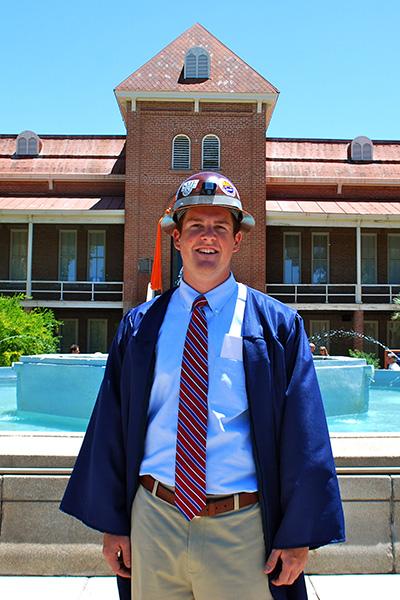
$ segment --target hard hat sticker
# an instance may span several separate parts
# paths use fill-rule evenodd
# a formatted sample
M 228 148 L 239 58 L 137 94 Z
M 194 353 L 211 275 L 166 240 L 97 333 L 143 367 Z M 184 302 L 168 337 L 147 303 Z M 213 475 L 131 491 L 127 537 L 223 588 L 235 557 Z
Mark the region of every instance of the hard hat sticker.
M 224 193 L 230 196 L 235 196 L 237 193 L 236 189 L 233 184 L 229 181 L 225 179 L 224 179 L 218 183 L 220 187 Z
M 185 198 L 187 196 L 196 188 L 199 181 L 198 179 L 192 179 L 194 180 L 189 180 L 184 182 L 181 186 L 180 191 Z

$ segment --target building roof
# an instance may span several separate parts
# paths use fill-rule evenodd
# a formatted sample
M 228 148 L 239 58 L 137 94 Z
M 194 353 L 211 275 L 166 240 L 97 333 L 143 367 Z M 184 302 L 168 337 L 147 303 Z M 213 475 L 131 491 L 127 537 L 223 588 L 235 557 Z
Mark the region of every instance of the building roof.
M 267 213 L 290 213 L 314 215 L 400 215 L 400 202 L 369 202 L 357 201 L 353 202 L 345 201 L 332 201 L 290 200 L 286 201 L 266 200 L 266 207 Z
M 349 146 L 352 140 L 300 139 L 274 138 L 266 139 L 266 170 L 267 182 L 274 178 L 301 178 L 305 180 L 316 179 L 371 179 L 375 180 L 400 179 L 400 141 L 373 141 L 373 162 L 356 162 L 349 160 Z
M 137 70 L 116 87 L 116 93 L 123 92 L 155 91 L 176 92 L 201 92 L 278 94 L 278 90 L 269 82 L 229 49 L 201 25 L 196 23 L 168 45 L 155 56 Z M 190 47 L 200 46 L 206 48 L 210 56 L 211 70 L 209 79 L 184 81 L 183 70 L 185 55 Z
M 31 174 L 61 175 L 74 174 L 98 175 L 121 174 L 125 173 L 125 136 L 116 136 L 38 135 L 42 142 L 42 147 L 38 157 L 17 157 L 15 153 L 17 135 L 0 135 L 0 173 L 3 177 L 8 174 L 13 175 L 26 173 Z
M 84 198 L 62 197 L 28 197 L 0 197 L 0 210 L 17 211 L 25 212 L 30 211 L 64 211 L 97 210 L 124 210 L 124 198 L 120 197 L 106 197 Z

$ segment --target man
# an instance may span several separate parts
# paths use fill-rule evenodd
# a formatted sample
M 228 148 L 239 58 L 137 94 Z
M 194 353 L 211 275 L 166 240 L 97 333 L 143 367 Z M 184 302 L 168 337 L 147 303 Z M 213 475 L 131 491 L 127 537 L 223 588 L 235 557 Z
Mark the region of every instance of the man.
M 389 352 L 387 356 L 388 361 L 387 359 L 388 364 L 387 368 L 390 370 L 399 371 L 400 367 L 398 363 L 398 358 L 396 354 L 392 352 Z
M 180 186 L 172 212 L 163 218 L 162 228 L 171 235 L 183 261 L 183 279 L 179 287 L 126 313 L 111 349 L 102 386 L 75 469 L 63 500 L 62 509 L 104 533 L 104 555 L 118 578 L 121 597 L 127 598 L 130 574 L 133 600 L 169 599 L 174 600 L 222 600 L 236 598 L 247 600 L 306 599 L 303 571 L 309 549 L 344 539 L 343 516 L 325 418 L 307 338 L 299 314 L 264 294 L 236 283 L 230 271 L 232 256 L 239 251 L 244 231 L 250 231 L 255 220 L 243 210 L 237 190 L 230 180 L 216 173 L 200 173 L 190 177 Z

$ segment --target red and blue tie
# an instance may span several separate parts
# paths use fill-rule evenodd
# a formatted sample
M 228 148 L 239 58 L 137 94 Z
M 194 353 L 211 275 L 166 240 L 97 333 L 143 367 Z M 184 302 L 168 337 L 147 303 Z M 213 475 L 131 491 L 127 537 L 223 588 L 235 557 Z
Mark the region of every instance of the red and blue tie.
M 191 520 L 202 511 L 206 504 L 206 453 L 208 402 L 208 334 L 205 308 L 208 304 L 205 296 L 200 296 L 195 299 L 192 308 L 192 313 L 187 332 L 184 346 L 182 362 L 179 399 L 175 474 L 175 504 L 187 519 Z

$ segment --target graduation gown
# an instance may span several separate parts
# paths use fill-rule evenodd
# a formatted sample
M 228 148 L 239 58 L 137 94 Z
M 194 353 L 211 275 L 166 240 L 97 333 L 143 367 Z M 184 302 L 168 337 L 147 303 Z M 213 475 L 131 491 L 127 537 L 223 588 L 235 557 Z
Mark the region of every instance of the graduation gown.
M 267 558 L 272 548 L 307 547 L 311 549 L 334 542 L 344 541 L 344 521 L 337 480 L 324 411 L 308 341 L 301 318 L 294 310 L 256 290 L 249 288 L 243 323 L 243 357 L 254 453 Z M 61 510 L 79 519 L 91 528 L 117 535 L 129 535 L 131 506 L 139 483 L 139 471 L 144 451 L 148 404 L 154 374 L 155 352 L 158 335 L 173 289 L 154 300 L 130 310 L 122 320 L 110 351 L 104 377 L 83 443 L 61 505 Z M 292 586 L 269 586 L 275 600 L 302 600 L 307 598 L 304 579 L 302 574 Z M 117 577 L 121 600 L 130 600 L 130 580 Z

